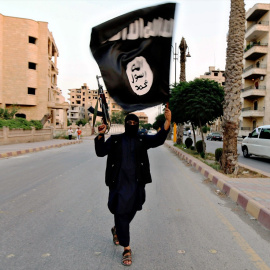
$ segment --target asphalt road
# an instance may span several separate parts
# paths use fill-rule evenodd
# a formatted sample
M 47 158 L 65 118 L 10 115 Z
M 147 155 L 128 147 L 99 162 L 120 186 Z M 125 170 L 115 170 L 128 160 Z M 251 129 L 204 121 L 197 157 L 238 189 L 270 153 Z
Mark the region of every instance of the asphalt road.
M 266 172 L 270 173 L 270 159 L 261 157 L 252 156 L 249 158 L 244 158 L 241 147 L 241 142 L 239 142 L 237 147 L 239 156 L 238 157 L 238 161 L 243 164 L 253 167 Z M 206 145 L 206 151 L 211 153 L 215 153 L 215 150 L 218 148 L 222 148 L 223 146 L 223 142 L 221 141 L 210 141 L 205 139 Z M 197 136 L 196 140 L 200 140 L 202 138 L 198 137 Z M 188 137 L 184 137 L 184 142 L 185 140 Z M 193 141 L 193 136 L 192 139 Z
M 117 270 L 126 268 L 120 264 L 122 248 L 113 245 L 110 229 L 113 225 L 113 217 L 106 207 L 108 192 L 104 182 L 104 171 L 107 158 L 97 158 L 94 153 L 93 141 L 89 140 L 77 145 L 68 146 L 1 160 L 0 165 L 1 176 L 0 185 L 0 270 Z M 137 213 L 131 225 L 131 245 L 133 252 L 133 264 L 129 269 L 158 270 L 190 269 L 201 270 L 237 270 L 270 269 L 269 245 L 270 241 L 269 231 L 265 230 L 230 199 L 216 195 L 214 186 L 205 181 L 204 177 L 187 164 L 183 162 L 165 147 L 163 146 L 149 151 L 153 182 L 146 187 L 147 197 L 143 210 Z

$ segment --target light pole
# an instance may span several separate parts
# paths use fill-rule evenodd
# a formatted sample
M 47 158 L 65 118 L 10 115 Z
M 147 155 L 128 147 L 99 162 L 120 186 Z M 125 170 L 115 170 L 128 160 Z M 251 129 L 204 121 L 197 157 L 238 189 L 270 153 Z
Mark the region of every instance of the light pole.
M 177 49 L 177 45 L 176 42 L 174 48 L 172 44 L 171 46 L 174 50 L 173 55 L 174 58 L 173 59 L 175 63 L 175 86 L 176 84 L 176 63 L 178 59 L 177 56 L 178 56 Z

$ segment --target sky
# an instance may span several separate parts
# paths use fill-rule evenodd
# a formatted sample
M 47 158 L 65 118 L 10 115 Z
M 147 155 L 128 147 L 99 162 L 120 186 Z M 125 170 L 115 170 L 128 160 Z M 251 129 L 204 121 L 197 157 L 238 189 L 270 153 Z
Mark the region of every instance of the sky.
M 43 21 L 48 22 L 48 28 L 52 33 L 59 52 L 57 63 L 59 71 L 58 78 L 58 86 L 68 102 L 68 89 L 79 88 L 85 83 L 92 89 L 97 89 L 96 75 L 100 75 L 99 69 L 90 51 L 89 47 L 91 31 L 93 27 L 118 16 L 137 9 L 156 5 L 168 2 L 174 2 L 178 4 L 175 14 L 175 22 L 172 54 L 170 74 L 170 84 L 175 83 L 175 63 L 173 59 L 173 53 L 176 47 L 178 56 L 176 62 L 176 81 L 179 81 L 180 69 L 180 52 L 178 48 L 183 36 L 186 40 L 191 57 L 186 60 L 186 76 L 187 82 L 202 75 L 209 70 L 209 66 L 215 66 L 216 69 L 225 70 L 226 58 L 226 37 L 228 33 L 228 29 L 230 8 L 230 0 L 180 0 L 172 1 L 150 0 L 0 0 L 0 13 L 3 15 L 31 19 L 37 21 Z M 157 107 L 143 111 L 149 116 L 149 122 L 153 122 L 159 111 Z M 246 11 L 257 3 L 270 3 L 270 0 L 265 1 L 245 0 L 245 7 Z

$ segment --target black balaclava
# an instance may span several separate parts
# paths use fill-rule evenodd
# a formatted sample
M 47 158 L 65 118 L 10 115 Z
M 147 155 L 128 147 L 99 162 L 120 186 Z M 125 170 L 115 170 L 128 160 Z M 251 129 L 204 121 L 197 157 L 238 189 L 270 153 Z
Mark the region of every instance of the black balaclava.
M 134 114 L 128 114 L 125 119 L 125 134 L 129 135 L 130 136 L 136 136 L 138 132 L 139 126 L 139 118 Z M 137 122 L 137 124 L 135 125 L 131 125 L 126 122 L 130 120 L 132 120 Z

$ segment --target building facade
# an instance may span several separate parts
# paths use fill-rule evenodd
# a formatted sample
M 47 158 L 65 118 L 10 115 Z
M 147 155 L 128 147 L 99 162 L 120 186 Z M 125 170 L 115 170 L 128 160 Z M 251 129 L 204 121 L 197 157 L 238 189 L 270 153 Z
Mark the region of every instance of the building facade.
M 8 108 L 15 104 L 20 108 L 17 116 L 23 117 L 29 120 L 42 120 L 43 125 L 52 125 L 56 127 L 57 123 L 66 127 L 67 123 L 66 112 L 68 108 L 68 103 L 61 97 L 62 93 L 57 87 L 57 77 L 58 73 L 57 60 L 59 53 L 52 34 L 48 28 L 48 23 L 33 20 L 7 16 L 0 14 L 0 107 Z
M 98 90 L 90 90 L 86 83 L 85 83 L 79 88 L 73 89 L 69 89 L 69 96 L 70 105 L 68 113 L 68 118 L 71 123 L 75 123 L 79 120 L 81 119 L 85 119 L 91 123 L 92 125 L 93 121 L 93 115 L 88 113 L 88 108 L 92 106 L 94 109 L 98 100 Z M 109 109 L 109 113 L 110 115 L 114 112 L 118 112 L 122 111 L 122 109 L 110 96 L 107 90 L 104 90 L 105 95 L 108 105 Z M 101 118 L 97 116 L 96 123 L 97 121 L 101 122 Z M 98 108 L 99 112 L 102 109 Z
M 246 28 L 244 48 L 244 58 L 243 81 L 243 88 L 241 94 L 242 109 L 240 119 L 240 127 L 239 136 L 246 136 L 257 126 L 270 124 L 270 61 L 269 52 L 270 36 L 269 32 L 270 28 L 269 24 L 270 18 L 270 4 L 259 4 L 261 3 L 255 5 L 246 12 Z
M 204 73 L 204 75 L 200 75 L 200 79 L 206 79 L 213 80 L 217 82 L 221 85 L 223 86 L 225 85 L 225 81 L 224 72 L 223 70 L 216 69 L 215 66 L 210 66 L 209 69 L 209 71 Z
M 142 123 L 147 124 L 148 122 L 148 116 L 143 112 L 134 112 L 134 114 L 138 116 L 140 123 Z

